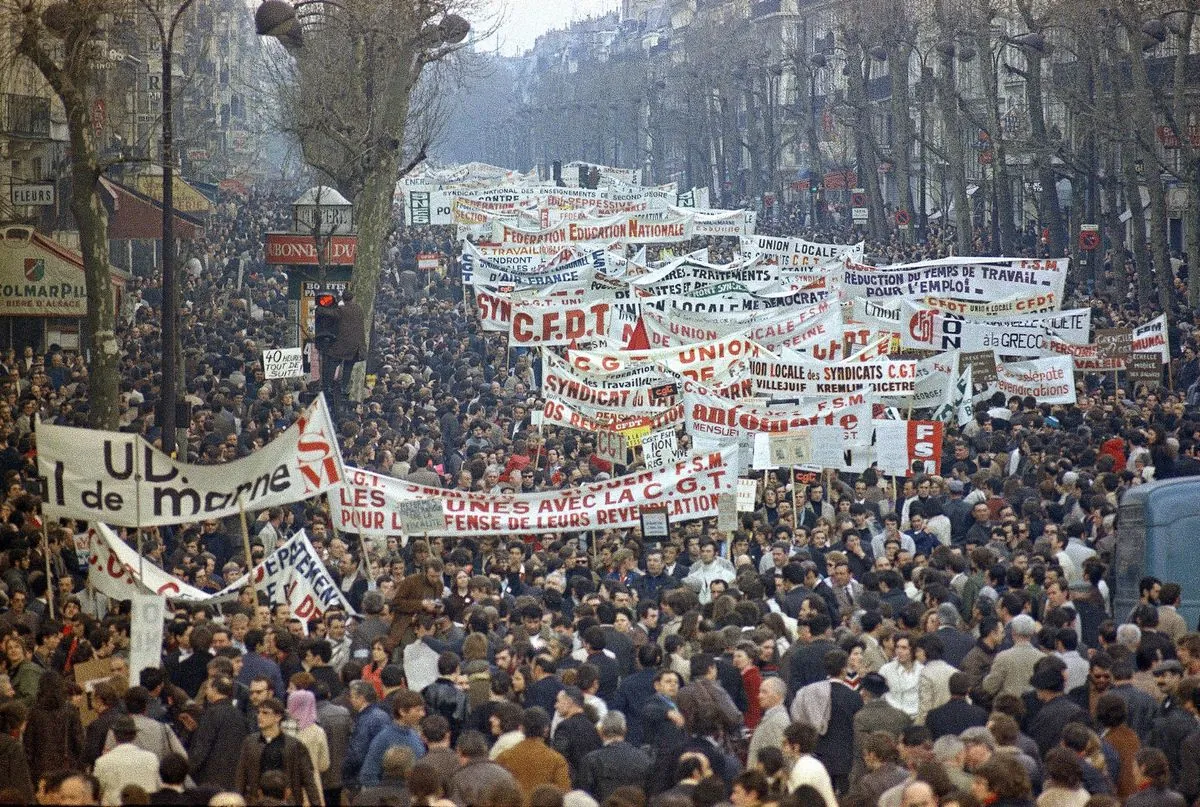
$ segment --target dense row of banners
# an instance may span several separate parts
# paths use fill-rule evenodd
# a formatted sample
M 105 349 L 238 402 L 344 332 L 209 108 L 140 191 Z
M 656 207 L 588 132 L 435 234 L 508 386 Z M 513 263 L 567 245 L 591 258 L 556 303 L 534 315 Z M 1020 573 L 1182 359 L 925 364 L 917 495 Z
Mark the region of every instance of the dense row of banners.
M 602 482 L 534 493 L 466 493 L 422 486 L 343 465 L 326 401 L 319 396 L 288 430 L 249 457 L 219 466 L 195 466 L 167 457 L 137 435 L 38 425 L 38 467 L 46 482 L 45 515 L 90 521 L 85 547 L 94 584 L 109 595 L 155 594 L 190 600 L 228 597 L 248 582 L 307 615 L 347 606 L 305 535 L 292 536 L 231 589 L 210 596 L 147 564 L 105 525 L 136 530 L 233 516 L 325 495 L 337 530 L 369 536 L 416 534 L 456 536 L 569 532 L 641 526 L 649 510 L 675 522 L 714 517 L 728 527 L 739 483 L 753 471 L 784 467 L 813 472 L 877 470 L 898 477 L 939 468 L 944 428 L 971 420 L 975 404 L 998 392 L 1051 404 L 1074 403 L 1077 373 L 1126 371 L 1131 379 L 1158 384 L 1169 355 L 1168 323 L 1162 316 L 1128 330 L 1093 330 L 1090 309 L 1062 308 L 1067 261 L 994 257 L 941 259 L 893 266 L 870 266 L 862 246 L 756 234 L 753 212 L 709 209 L 706 191 L 640 186 L 637 172 L 584 165 L 599 187 L 581 188 L 481 164 L 422 168 L 402 181 L 397 191 L 409 222 L 456 224 L 463 250 L 458 265 L 483 330 L 506 335 L 511 349 L 540 353 L 541 405 L 534 424 L 588 432 L 599 455 L 629 471 Z M 688 252 L 679 248 L 697 236 L 735 237 L 740 248 L 728 263 L 712 263 L 708 250 Z

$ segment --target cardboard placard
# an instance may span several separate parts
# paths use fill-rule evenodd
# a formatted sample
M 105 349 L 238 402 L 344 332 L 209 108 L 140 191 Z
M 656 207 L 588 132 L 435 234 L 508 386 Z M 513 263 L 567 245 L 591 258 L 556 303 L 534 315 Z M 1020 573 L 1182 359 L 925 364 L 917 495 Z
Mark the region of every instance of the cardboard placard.
M 262 359 L 265 379 L 271 379 L 292 378 L 302 376 L 303 372 L 302 347 L 266 349 L 262 351 Z
M 1162 366 L 1160 357 L 1158 353 L 1139 353 L 1135 352 L 1125 355 L 1126 367 L 1130 384 L 1135 386 L 1141 384 L 1156 386 L 1162 384 Z
M 772 464 L 779 467 L 811 464 L 813 455 L 812 446 L 812 435 L 808 432 L 797 432 L 779 435 L 770 435 L 769 445 Z
M 1098 349 L 1099 358 L 1106 359 L 1122 358 L 1131 352 L 1132 338 L 1132 330 L 1127 328 L 1114 328 L 1110 329 L 1096 329 L 1094 343 Z
M 675 460 L 678 454 L 678 442 L 675 430 L 668 428 L 647 434 L 640 439 L 645 467 L 650 468 L 662 467 Z
M 398 517 L 405 530 L 411 535 L 444 530 L 446 523 L 442 503 L 435 499 L 419 499 L 421 500 L 401 501 L 396 503 L 395 508 Z
M 757 495 L 757 480 L 752 478 L 739 478 L 736 494 L 736 512 L 754 512 L 755 506 Z
M 643 538 L 669 538 L 669 516 L 665 507 L 656 507 L 642 506 L 641 511 L 641 530 Z
M 972 380 L 974 384 L 990 384 L 996 380 L 996 365 L 994 352 L 990 350 L 984 351 L 965 351 L 960 353 L 960 370 L 970 365 L 972 372 Z
M 718 498 L 717 530 L 724 532 L 731 532 L 739 528 L 738 503 L 736 494 L 721 494 Z

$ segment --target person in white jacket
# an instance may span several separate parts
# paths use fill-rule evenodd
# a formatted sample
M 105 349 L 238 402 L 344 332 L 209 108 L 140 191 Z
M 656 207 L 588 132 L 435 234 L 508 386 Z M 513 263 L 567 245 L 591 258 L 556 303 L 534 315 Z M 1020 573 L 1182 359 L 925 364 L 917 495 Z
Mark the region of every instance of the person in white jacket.
M 689 573 L 683 580 L 683 584 L 697 592 L 702 605 L 711 602 L 711 584 L 718 579 L 730 584 L 736 579 L 736 572 L 731 562 L 724 558 L 718 557 L 716 541 L 705 539 L 701 544 L 699 561 L 690 568 Z

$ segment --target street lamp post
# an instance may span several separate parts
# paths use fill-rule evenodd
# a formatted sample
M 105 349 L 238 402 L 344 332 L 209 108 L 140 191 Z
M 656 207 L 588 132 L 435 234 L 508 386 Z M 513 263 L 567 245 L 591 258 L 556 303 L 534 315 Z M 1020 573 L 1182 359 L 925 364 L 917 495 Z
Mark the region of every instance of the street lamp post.
M 173 120 L 173 55 L 174 39 L 178 24 L 195 0 L 184 0 L 166 21 L 146 2 L 142 2 L 157 26 L 161 52 L 162 141 L 161 146 L 162 176 L 162 209 L 161 244 L 163 312 L 162 310 L 162 379 L 159 418 L 162 433 L 161 442 L 163 453 L 174 455 L 176 448 L 178 381 L 178 283 L 174 229 L 173 181 L 174 177 Z

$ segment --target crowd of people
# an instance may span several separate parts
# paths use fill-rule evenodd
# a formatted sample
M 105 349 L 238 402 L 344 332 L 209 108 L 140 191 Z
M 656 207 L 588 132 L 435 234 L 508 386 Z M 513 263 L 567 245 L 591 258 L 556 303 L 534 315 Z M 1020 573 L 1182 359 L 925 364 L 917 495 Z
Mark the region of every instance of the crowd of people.
M 217 520 L 142 531 L 146 559 L 207 592 L 222 589 L 292 533 L 304 529 L 353 609 L 305 621 L 247 590 L 235 603 L 175 607 L 164 627 L 163 662 L 128 679 L 130 609 L 91 588 L 75 539 L 87 525 L 41 522 L 35 464 L 36 418 L 72 426 L 87 422 L 87 366 L 78 353 L 57 348 L 0 356 L 1 553 L 0 803 L 93 804 L 521 805 L 860 807 L 1186 805 L 1200 797 L 1200 635 L 1179 616 L 1180 585 L 1147 577 L 1132 613 L 1112 613 L 1109 585 L 1118 504 L 1126 491 L 1149 480 L 1196 473 L 1200 423 L 1186 393 L 1200 377 L 1188 310 L 1174 316 L 1172 387 L 1126 389 L 1109 374 L 1080 377 L 1077 405 L 1048 407 L 1032 399 L 996 400 L 962 428 L 949 427 L 939 472 L 892 481 L 877 474 L 804 476 L 781 470 L 760 475 L 755 508 L 729 533 L 710 520 L 673 524 L 669 541 L 646 542 L 636 530 L 366 541 L 336 531 L 323 499 L 257 513 L 247 559 L 235 524 Z M 389 239 L 362 400 L 337 401 L 339 439 L 347 464 L 426 485 L 500 494 L 575 486 L 630 470 L 601 459 L 589 434 L 531 425 L 540 400 L 537 357 L 481 330 L 455 270 L 450 229 L 399 227 Z M 286 274 L 262 262 L 263 233 L 286 228 L 287 196 L 257 196 L 220 205 L 184 281 L 181 328 L 191 419 L 186 428 L 188 460 L 209 465 L 247 456 L 290 425 L 321 384 L 264 379 L 260 351 L 286 343 Z M 159 288 L 149 274 L 132 279 L 133 316 L 122 325 L 122 429 L 157 440 Z M 943 254 L 951 243 L 934 230 L 927 242 L 867 245 L 880 262 Z M 1097 328 L 1146 319 L 1123 301 L 1089 298 Z M 672 246 L 675 255 L 707 246 L 717 262 L 737 248 L 729 238 Z M 413 282 L 417 253 L 442 252 L 445 270 Z M 76 670 L 96 659 L 108 664 L 112 679 L 80 685 Z M 848 243 L 851 232 L 828 232 L 818 237 Z

